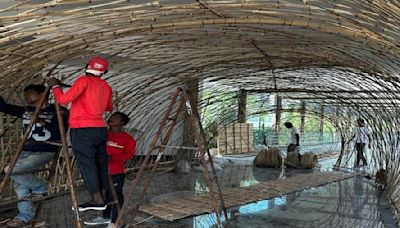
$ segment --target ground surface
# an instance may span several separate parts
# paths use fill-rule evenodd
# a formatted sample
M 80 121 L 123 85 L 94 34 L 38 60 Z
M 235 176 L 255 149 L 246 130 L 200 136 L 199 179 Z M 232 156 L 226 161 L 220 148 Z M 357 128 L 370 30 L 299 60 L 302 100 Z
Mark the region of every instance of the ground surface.
M 230 220 L 229 226 L 234 227 L 366 227 L 397 227 L 392 218 L 392 212 L 384 193 L 376 186 L 374 182 L 358 175 L 357 177 L 293 193 L 228 209 Z M 232 164 L 224 166 L 218 173 L 223 188 L 232 188 L 254 185 L 260 182 L 296 176 L 303 173 L 316 172 L 321 169 L 308 170 L 256 168 L 252 166 Z M 158 173 L 151 185 L 144 201 L 149 202 L 157 200 L 167 200 L 183 194 L 198 193 L 206 190 L 206 186 L 200 171 L 194 171 L 187 175 L 172 173 Z M 55 227 L 60 228 L 74 227 L 73 215 L 71 211 L 71 204 L 69 195 L 46 201 L 40 217 L 41 221 L 47 221 L 48 227 Z M 213 227 L 216 223 L 216 218 L 214 214 L 205 214 L 170 222 L 155 218 L 145 214 L 139 214 L 139 220 L 152 218 L 141 224 L 147 227 Z M 2 212 L 0 216 L 1 220 L 14 216 L 17 211 L 11 210 Z M 78 195 L 79 202 L 84 202 L 88 197 L 84 188 Z M 321 168 L 329 171 L 332 160 L 321 161 Z M 92 212 L 86 212 L 81 214 L 83 219 L 89 219 L 99 215 Z M 125 219 L 131 223 L 130 218 L 128 213 Z M 124 187 L 128 188 L 129 179 Z

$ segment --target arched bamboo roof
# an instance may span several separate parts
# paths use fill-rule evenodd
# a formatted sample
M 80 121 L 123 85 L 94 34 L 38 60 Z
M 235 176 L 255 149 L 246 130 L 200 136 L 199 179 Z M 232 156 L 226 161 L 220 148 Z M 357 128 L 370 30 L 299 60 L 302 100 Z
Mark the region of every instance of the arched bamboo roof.
M 144 131 L 156 128 L 157 121 L 142 121 L 142 119 L 160 120 L 160 108 L 168 104 L 169 95 L 177 85 L 187 82 L 200 81 L 200 91 L 209 87 L 216 94 L 243 89 L 256 93 L 276 93 L 285 97 L 307 99 L 313 102 L 349 106 L 359 109 L 378 110 L 382 108 L 395 109 L 398 101 L 400 37 L 399 22 L 399 3 L 395 1 L 202 1 L 96 1 L 67 0 L 63 1 L 4 1 L 0 13 L 0 44 L 2 57 L 0 61 L 3 69 L 0 73 L 0 87 L 3 95 L 15 96 L 14 91 L 31 81 L 41 81 L 50 75 L 59 77 L 70 83 L 81 73 L 87 59 L 93 55 L 105 55 L 111 62 L 111 72 L 106 75 L 107 80 L 118 94 L 118 108 L 129 113 L 136 121 L 135 127 Z M 208 104 L 201 100 L 198 106 L 203 107 Z
M 203 83 L 205 87 L 217 85 L 217 90 L 225 91 L 240 88 L 257 92 L 275 92 L 295 96 L 326 98 L 328 102 L 358 98 L 357 103 L 370 103 L 370 98 L 384 98 L 393 99 L 397 97 L 400 46 L 399 42 L 399 3 L 395 1 L 186 1 L 100 1 L 61 0 L 55 1 L 5 1 L 0 12 L 0 43 L 3 69 L 0 75 L 0 85 L 4 95 L 29 81 L 42 79 L 51 74 L 71 81 L 79 74 L 89 56 L 99 54 L 107 56 L 112 61 L 112 70 L 106 78 L 118 93 L 123 106 L 138 107 L 141 111 L 152 110 L 163 101 L 160 95 L 173 88 L 179 83 L 197 80 L 214 83 Z M 141 115 L 130 108 L 130 112 Z

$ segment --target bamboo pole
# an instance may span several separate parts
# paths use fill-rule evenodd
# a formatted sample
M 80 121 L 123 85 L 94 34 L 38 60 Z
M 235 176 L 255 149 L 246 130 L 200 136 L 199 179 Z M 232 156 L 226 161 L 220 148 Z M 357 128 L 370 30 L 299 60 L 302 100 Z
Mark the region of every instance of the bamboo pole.
M 82 227 L 81 220 L 79 214 L 77 199 L 76 195 L 76 191 L 73 180 L 72 171 L 72 164 L 69 155 L 68 150 L 68 146 L 66 138 L 66 132 L 65 130 L 63 118 L 60 107 L 58 103 L 55 104 L 56 109 L 59 127 L 60 135 L 61 135 L 62 149 L 64 157 L 66 167 L 67 175 L 68 180 L 67 181 L 70 190 L 72 205 L 74 210 L 73 210 L 75 215 L 74 217 L 76 225 L 77 228 L 81 228 Z
M 115 224 L 117 227 L 122 221 L 123 213 L 124 213 L 127 207 L 127 203 L 131 200 L 134 192 L 144 171 L 144 170 L 147 165 L 154 147 L 156 146 L 156 144 L 159 140 L 159 138 L 172 110 L 174 104 L 179 93 L 179 92 L 178 88 L 173 95 L 169 105 L 161 122 L 159 126 L 159 128 L 156 134 L 155 134 L 147 152 L 144 160 L 137 174 L 136 175 L 134 180 L 129 187 L 128 193 L 126 199 L 123 204 L 121 208 L 120 212 L 116 221 Z

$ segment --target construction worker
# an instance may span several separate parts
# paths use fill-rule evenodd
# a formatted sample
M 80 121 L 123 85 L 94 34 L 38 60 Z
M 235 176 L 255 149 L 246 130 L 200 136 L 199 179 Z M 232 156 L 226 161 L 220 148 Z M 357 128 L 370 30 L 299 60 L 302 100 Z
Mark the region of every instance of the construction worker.
M 367 165 L 367 162 L 365 157 L 364 154 L 366 144 L 367 144 L 369 149 L 371 148 L 371 138 L 367 128 L 365 125 L 365 123 L 364 119 L 359 118 L 357 121 L 357 128 L 350 141 L 354 139 L 355 137 L 355 147 L 357 152 L 356 161 L 356 166 L 359 166 L 361 160 L 363 161 L 363 165 Z
M 290 122 L 286 122 L 284 123 L 285 127 L 289 129 L 289 143 L 287 147 L 287 154 L 283 156 L 284 160 L 286 157 L 286 159 L 285 163 L 291 166 L 297 167 L 300 163 L 302 155 L 300 154 L 299 145 L 300 139 L 300 135 L 298 129 L 294 127 L 292 123 Z M 284 171 L 283 166 L 282 167 L 282 176 Z
M 90 201 L 79 205 L 78 211 L 95 210 L 105 210 L 107 206 L 106 203 L 106 192 L 109 188 L 107 164 L 106 146 L 107 138 L 107 125 L 103 117 L 106 111 L 112 111 L 112 88 L 103 80 L 100 77 L 108 71 L 109 63 L 107 60 L 101 57 L 94 57 L 87 62 L 84 76 L 78 77 L 69 90 L 64 93 L 60 86 L 60 80 L 53 78 L 47 79 L 47 84 L 52 87 L 56 101 L 63 105 L 71 104 L 69 121 L 72 147 L 83 177 L 91 197 Z
M 29 125 L 33 114 L 36 108 L 40 108 L 39 113 L 32 128 L 25 144 L 11 173 L 11 177 L 15 191 L 19 200 L 18 205 L 18 215 L 6 224 L 10 227 L 21 227 L 25 225 L 29 225 L 35 216 L 35 207 L 31 200 L 40 200 L 48 194 L 48 182 L 44 179 L 37 176 L 35 172 L 42 168 L 54 158 L 55 153 L 60 147 L 48 144 L 45 142 L 59 142 L 61 138 L 59 128 L 55 105 L 48 102 L 48 93 L 45 95 L 46 87 L 42 85 L 29 85 L 24 88 L 24 95 L 27 106 L 22 106 L 7 104 L 1 96 L 0 99 L 0 111 L 7 114 L 22 118 L 22 126 L 24 131 Z M 61 111 L 66 119 L 68 111 L 67 111 L 64 107 Z M 44 95 L 45 99 L 41 107 L 41 100 Z M 9 166 L 5 166 L 5 172 L 9 171 Z M 68 123 L 65 119 L 64 124 Z
M 123 127 L 128 123 L 130 119 L 126 114 L 119 112 L 115 112 L 110 117 L 108 121 L 109 128 L 107 145 L 108 165 L 108 170 L 111 176 L 118 200 L 119 205 L 122 206 L 124 197 L 123 196 L 123 190 L 125 173 L 124 164 L 125 166 L 125 161 L 131 159 L 135 155 L 136 149 L 136 140 L 128 133 L 123 131 Z M 90 221 L 85 221 L 84 225 L 92 225 L 109 224 L 108 227 L 114 227 L 118 216 L 117 209 L 117 205 L 113 205 L 104 211 L 103 212 L 103 216 L 94 219 Z M 113 200 L 112 191 L 107 191 L 107 201 L 109 202 Z
M 290 122 L 285 122 L 284 124 L 286 128 L 287 128 L 290 130 L 289 135 L 290 140 L 288 145 L 287 150 L 288 153 L 293 152 L 298 152 L 299 145 L 300 139 L 300 135 L 298 129 L 294 127 L 292 123 Z

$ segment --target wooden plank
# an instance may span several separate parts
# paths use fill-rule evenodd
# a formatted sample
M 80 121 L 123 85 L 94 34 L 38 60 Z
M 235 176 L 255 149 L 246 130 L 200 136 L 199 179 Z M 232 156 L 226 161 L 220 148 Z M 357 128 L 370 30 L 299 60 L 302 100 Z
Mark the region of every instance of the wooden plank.
M 254 150 L 252 140 L 253 142 L 253 135 L 252 124 L 244 123 L 236 123 L 232 125 L 225 126 L 223 131 L 220 131 L 218 137 L 217 137 L 219 153 L 222 154 L 240 154 L 253 152 Z
M 292 192 L 306 189 L 311 187 L 315 187 L 323 185 L 352 177 L 354 176 L 354 174 L 335 172 L 323 172 L 319 173 L 315 173 L 301 174 L 290 178 L 265 182 L 262 182 L 257 185 L 241 188 L 224 189 L 223 196 L 227 207 L 237 206 L 263 199 L 267 199 L 271 198 Z M 174 221 L 178 219 L 200 214 L 211 212 L 212 208 L 207 195 L 205 195 L 200 197 L 196 196 L 172 199 L 165 202 L 156 203 L 145 205 L 140 208 L 141 211 L 169 221 Z

